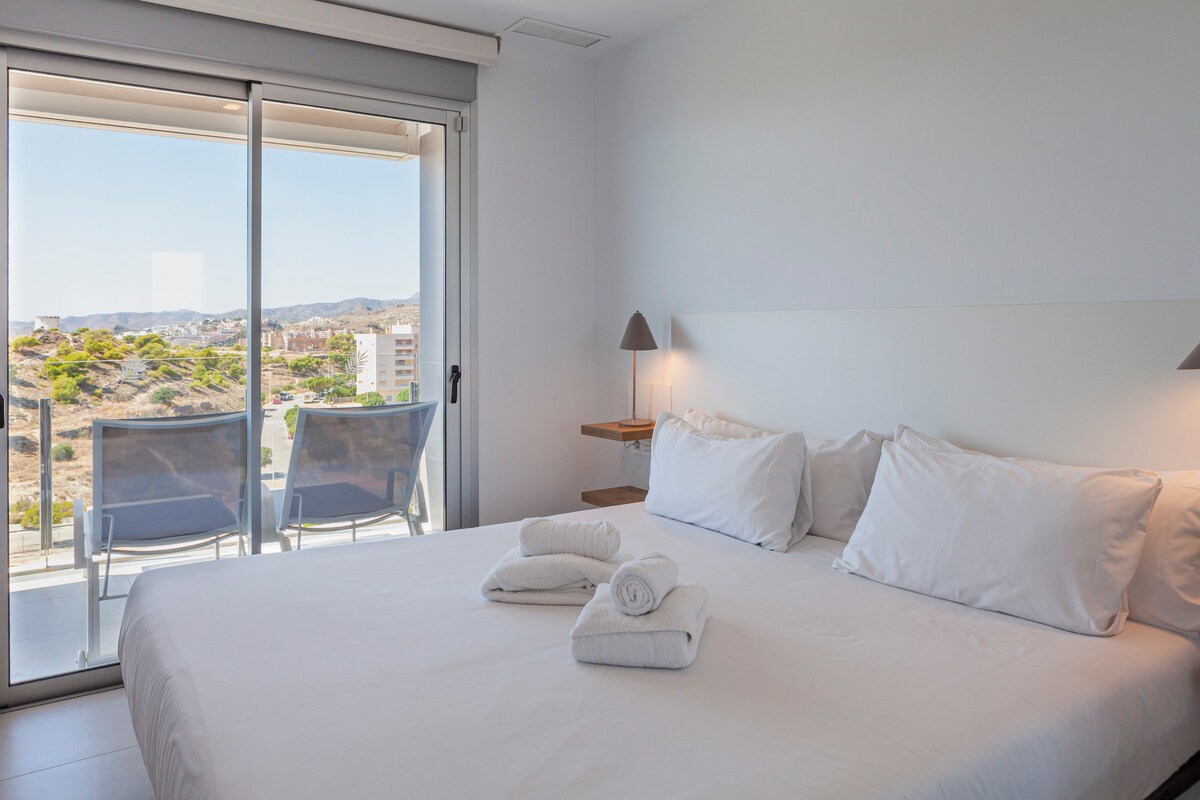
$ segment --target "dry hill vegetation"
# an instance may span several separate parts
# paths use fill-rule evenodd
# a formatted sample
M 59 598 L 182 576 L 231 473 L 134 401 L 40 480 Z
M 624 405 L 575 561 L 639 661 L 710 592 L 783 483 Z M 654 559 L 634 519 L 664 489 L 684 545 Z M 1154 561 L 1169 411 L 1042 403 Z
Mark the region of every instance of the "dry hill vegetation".
M 238 344 L 201 348 L 175 347 L 158 334 L 121 334 L 106 330 L 81 328 L 71 332 L 41 331 L 10 340 L 9 481 L 9 523 L 36 528 L 39 485 L 38 399 L 51 399 L 54 514 L 56 523 L 70 516 L 71 501 L 77 498 L 90 502 L 92 465 L 91 420 L 110 419 L 182 416 L 239 410 L 245 407 L 245 346 Z M 331 338 L 329 352 L 314 355 L 263 350 L 263 402 L 279 391 L 322 393 L 326 402 L 355 400 L 356 361 L 353 335 L 345 334 Z M 358 332 L 381 331 L 396 321 L 418 322 L 418 306 L 398 306 L 386 309 L 358 312 L 327 322 L 330 327 Z

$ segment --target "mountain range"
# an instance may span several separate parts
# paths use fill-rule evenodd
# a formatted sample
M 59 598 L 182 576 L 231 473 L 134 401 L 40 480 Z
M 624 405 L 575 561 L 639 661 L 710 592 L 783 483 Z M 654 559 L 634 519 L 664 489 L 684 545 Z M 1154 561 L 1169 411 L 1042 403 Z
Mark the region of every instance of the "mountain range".
M 205 313 L 186 309 L 158 312 L 118 312 L 62 317 L 61 329 L 69 332 L 81 327 L 104 329 L 145 330 L 157 325 L 176 325 L 208 319 L 240 319 L 246 316 L 245 308 L 221 313 Z M 405 299 L 375 299 L 360 297 L 333 302 L 300 304 L 263 309 L 263 319 L 287 324 L 301 322 L 314 317 L 334 318 L 353 313 L 375 311 L 401 305 L 419 304 L 419 292 Z M 33 321 L 9 321 L 10 333 L 22 333 L 32 331 Z

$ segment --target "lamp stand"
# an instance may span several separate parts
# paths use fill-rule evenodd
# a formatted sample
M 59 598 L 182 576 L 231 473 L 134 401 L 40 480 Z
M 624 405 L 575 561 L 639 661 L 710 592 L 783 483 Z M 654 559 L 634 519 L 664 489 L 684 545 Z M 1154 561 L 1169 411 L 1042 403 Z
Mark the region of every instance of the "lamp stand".
M 652 424 L 654 420 L 637 418 L 636 415 L 636 391 L 637 369 L 636 365 L 637 359 L 637 351 L 633 350 L 633 393 L 632 414 L 630 418 L 620 420 L 617 424 L 622 427 L 643 427 Z

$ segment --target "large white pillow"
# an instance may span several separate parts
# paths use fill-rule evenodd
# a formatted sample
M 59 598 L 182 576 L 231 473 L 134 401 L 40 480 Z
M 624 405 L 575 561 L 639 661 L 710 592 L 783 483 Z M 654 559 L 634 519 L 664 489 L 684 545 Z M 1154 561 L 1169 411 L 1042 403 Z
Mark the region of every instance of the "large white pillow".
M 805 439 L 799 432 L 748 439 L 717 437 L 702 432 L 671 413 L 663 412 L 658 418 L 652 440 L 649 492 L 644 505 L 648 512 L 703 527 L 777 551 L 785 551 L 793 541 L 798 500 L 801 493 L 806 455 Z
M 870 500 L 836 568 L 897 587 L 1086 634 L 1111 635 L 1120 632 L 1127 614 L 1126 591 L 1139 562 L 1149 514 L 1163 484 L 1154 473 L 1131 469 L 1091 469 L 971 454 L 945 453 L 885 441 Z
M 866 430 L 835 439 L 827 439 L 809 443 L 813 521 L 810 532 L 816 535 L 845 542 L 849 541 L 868 500 L 880 458 L 883 437 Z
M 1144 546 L 1138 567 L 1128 589 L 1129 618 L 1194 637 L 1200 635 L 1200 471 L 1159 472 L 1163 488 L 1150 514 Z M 944 452 L 970 452 L 944 440 L 926 435 L 901 424 L 896 430 L 896 441 L 906 445 L 923 447 Z
M 706 434 L 723 438 L 740 439 L 759 439 L 776 435 L 769 431 L 739 424 L 726 420 L 690 408 L 685 411 L 683 421 Z M 811 464 L 806 455 L 803 471 L 801 491 L 798 497 L 794 522 L 794 531 L 791 544 L 795 544 L 809 532 L 813 524 L 815 512 L 813 502 Z
M 1200 635 L 1200 471 L 1159 472 L 1163 489 L 1150 515 L 1147 537 L 1139 566 L 1129 587 L 1128 596 L 1131 619 L 1193 636 Z
M 849 540 L 868 499 L 879 459 L 883 437 L 865 429 L 844 437 L 819 440 L 806 439 L 808 450 L 808 469 L 805 481 L 805 489 L 797 514 L 797 530 L 845 542 Z M 683 416 L 685 421 L 706 433 L 734 438 L 756 438 L 772 435 L 767 431 L 727 421 L 689 408 Z M 811 526 L 804 526 L 805 519 L 811 519 Z

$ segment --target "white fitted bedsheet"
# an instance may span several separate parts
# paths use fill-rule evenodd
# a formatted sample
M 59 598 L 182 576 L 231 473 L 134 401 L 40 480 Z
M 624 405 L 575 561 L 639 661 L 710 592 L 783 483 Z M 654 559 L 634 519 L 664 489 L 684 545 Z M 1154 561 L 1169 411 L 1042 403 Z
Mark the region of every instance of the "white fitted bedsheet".
M 620 527 L 624 551 L 663 551 L 680 563 L 680 582 L 701 584 L 710 591 L 710 617 L 694 665 L 683 671 L 658 671 L 577 664 L 569 656 L 569 632 L 580 609 L 487 603 L 478 584 L 493 563 L 516 543 L 517 524 L 157 570 L 138 577 L 126 606 L 120 651 L 135 729 L 158 800 L 381 798 L 741 797 L 746 798 L 1143 798 L 1200 748 L 1200 650 L 1185 637 L 1133 622 L 1114 638 L 1087 637 L 873 583 L 829 568 L 844 544 L 810 536 L 786 553 L 776 553 L 718 534 L 648 515 L 638 505 L 569 514 L 571 519 L 608 519 Z

